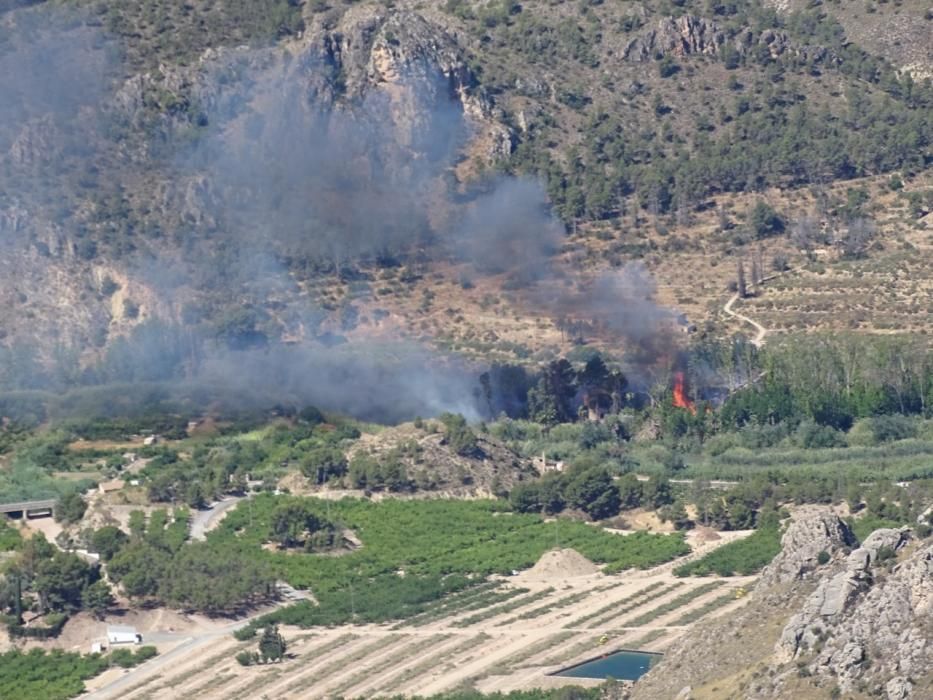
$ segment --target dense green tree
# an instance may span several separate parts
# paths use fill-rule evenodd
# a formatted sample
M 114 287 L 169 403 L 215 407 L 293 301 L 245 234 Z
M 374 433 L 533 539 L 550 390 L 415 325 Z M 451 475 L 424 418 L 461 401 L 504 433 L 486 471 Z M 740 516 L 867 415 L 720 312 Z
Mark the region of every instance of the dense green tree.
M 91 536 L 90 541 L 90 550 L 99 554 L 102 560 L 106 562 L 111 560 L 129 540 L 129 537 L 119 528 L 115 526 L 104 526 L 95 531 Z
M 346 474 L 348 465 L 346 457 L 341 449 L 334 447 L 319 447 L 308 452 L 301 462 L 301 470 L 304 475 L 318 484 L 322 484 L 331 478 L 338 478 Z
M 445 428 L 445 442 L 458 454 L 465 456 L 471 456 L 477 453 L 478 445 L 476 436 L 469 427 L 464 417 L 459 414 L 444 413 L 439 417 Z
M 620 504 L 619 490 L 613 482 L 611 475 L 603 468 L 593 468 L 585 471 L 571 478 L 568 483 L 565 492 L 568 505 L 572 507 L 581 509 L 594 519 L 601 519 L 613 516 L 619 512 Z
M 529 407 L 529 414 L 535 421 L 549 425 L 561 422 L 572 422 L 576 415 L 571 405 L 576 393 L 576 374 L 570 362 L 562 358 L 549 363 L 542 371 L 541 377 L 537 385 L 529 391 L 528 399 Z
M 657 509 L 669 505 L 674 502 L 670 481 L 664 477 L 652 477 L 647 482 L 642 483 L 642 500 L 645 506 L 650 508 Z
M 756 238 L 762 239 L 782 233 L 785 228 L 785 224 L 784 220 L 770 205 L 760 199 L 753 206 L 749 215 L 749 225 Z
M 264 630 L 259 642 L 259 652 L 264 662 L 279 661 L 285 656 L 287 645 L 276 625 L 269 625 Z
M 72 491 L 62 496 L 57 502 L 54 509 L 54 516 L 57 521 L 67 525 L 80 521 L 82 519 L 87 508 L 87 505 L 80 493 Z
M 623 474 L 617 482 L 617 487 L 620 499 L 620 507 L 625 510 L 637 508 L 641 506 L 643 497 L 643 486 L 634 473 Z
M 517 483 L 509 493 L 509 500 L 512 507 L 515 511 L 522 513 L 534 513 L 541 512 L 543 508 L 540 491 L 539 483 L 531 482 Z
M 75 554 L 63 552 L 56 552 L 52 557 L 42 560 L 36 568 L 35 577 L 31 587 L 38 593 L 41 609 L 46 610 L 72 612 L 80 609 L 82 604 L 82 591 L 96 580 L 97 572 Z
M 146 543 L 130 543 L 112 558 L 108 566 L 108 574 L 115 581 L 121 584 L 127 594 L 134 597 L 143 597 L 154 596 L 158 593 L 160 581 L 171 560 L 171 555 L 164 550 Z
M 253 602 L 258 602 L 267 596 L 275 578 L 265 564 L 252 553 L 248 553 L 237 548 L 204 542 L 192 542 L 181 549 L 172 559 L 160 577 L 158 588 L 158 596 L 167 603 L 185 608 L 213 614 L 234 612 Z
M 289 501 L 276 507 L 271 516 L 271 535 L 283 548 L 294 547 L 303 544 L 306 538 L 322 527 L 322 522 L 308 506 L 308 504 L 297 501 Z
M 81 595 L 81 601 L 83 609 L 90 611 L 99 619 L 102 619 L 108 610 L 115 604 L 115 600 L 111 592 L 110 587 L 104 580 L 98 580 L 84 588 Z

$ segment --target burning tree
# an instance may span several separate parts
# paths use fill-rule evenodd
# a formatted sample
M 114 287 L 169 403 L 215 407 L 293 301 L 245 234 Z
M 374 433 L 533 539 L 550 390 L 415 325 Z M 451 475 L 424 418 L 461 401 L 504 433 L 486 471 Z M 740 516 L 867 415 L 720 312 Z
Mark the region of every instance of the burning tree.
M 676 407 L 686 409 L 692 414 L 696 415 L 696 408 L 693 402 L 687 396 L 685 386 L 685 374 L 681 371 L 677 371 L 674 376 L 673 399 L 673 405 Z

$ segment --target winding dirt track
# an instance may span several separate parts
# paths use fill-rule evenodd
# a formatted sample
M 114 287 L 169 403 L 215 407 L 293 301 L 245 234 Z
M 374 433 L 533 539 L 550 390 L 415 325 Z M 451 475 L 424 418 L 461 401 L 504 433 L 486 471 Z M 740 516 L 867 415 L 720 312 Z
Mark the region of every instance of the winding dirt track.
M 728 315 L 751 325 L 756 329 L 757 333 L 755 337 L 751 339 L 751 343 L 759 348 L 764 344 L 765 337 L 769 330 L 749 317 L 732 310 L 733 305 L 739 298 L 739 294 L 735 293 L 726 303 L 723 308 L 724 313 Z

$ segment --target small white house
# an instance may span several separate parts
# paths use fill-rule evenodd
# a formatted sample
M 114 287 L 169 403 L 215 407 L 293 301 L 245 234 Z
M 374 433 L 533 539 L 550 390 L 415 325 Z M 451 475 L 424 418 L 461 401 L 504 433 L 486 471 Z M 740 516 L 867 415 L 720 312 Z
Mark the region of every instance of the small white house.
M 108 625 L 107 630 L 107 638 L 110 645 L 123 644 L 138 644 L 142 642 L 142 635 L 139 634 L 134 627 L 118 625 Z

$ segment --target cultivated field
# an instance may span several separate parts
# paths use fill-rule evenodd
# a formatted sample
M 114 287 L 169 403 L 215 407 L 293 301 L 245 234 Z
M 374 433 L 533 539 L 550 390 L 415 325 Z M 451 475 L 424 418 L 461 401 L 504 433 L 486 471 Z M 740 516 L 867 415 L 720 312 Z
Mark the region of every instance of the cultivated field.
M 402 623 L 303 629 L 285 627 L 281 630 L 289 642 L 289 658 L 284 663 L 243 668 L 233 658 L 239 650 L 255 647 L 255 641 L 237 642 L 225 627 L 191 633 L 182 640 L 161 645 L 162 656 L 131 672 L 110 672 L 92 682 L 96 690 L 85 696 L 94 700 L 176 698 L 216 699 L 361 697 L 428 694 L 470 685 L 483 690 L 506 690 L 586 682 L 547 675 L 575 662 L 621 648 L 662 651 L 699 619 L 728 613 L 745 602 L 735 591 L 749 585 L 754 577 L 677 579 L 671 572 L 675 565 L 699 556 L 746 533 L 724 533 L 722 540 L 695 543 L 692 555 L 648 570 L 606 575 L 570 549 L 548 552 L 539 564 L 517 576 L 497 577 L 485 584 L 448 597 L 425 612 Z

